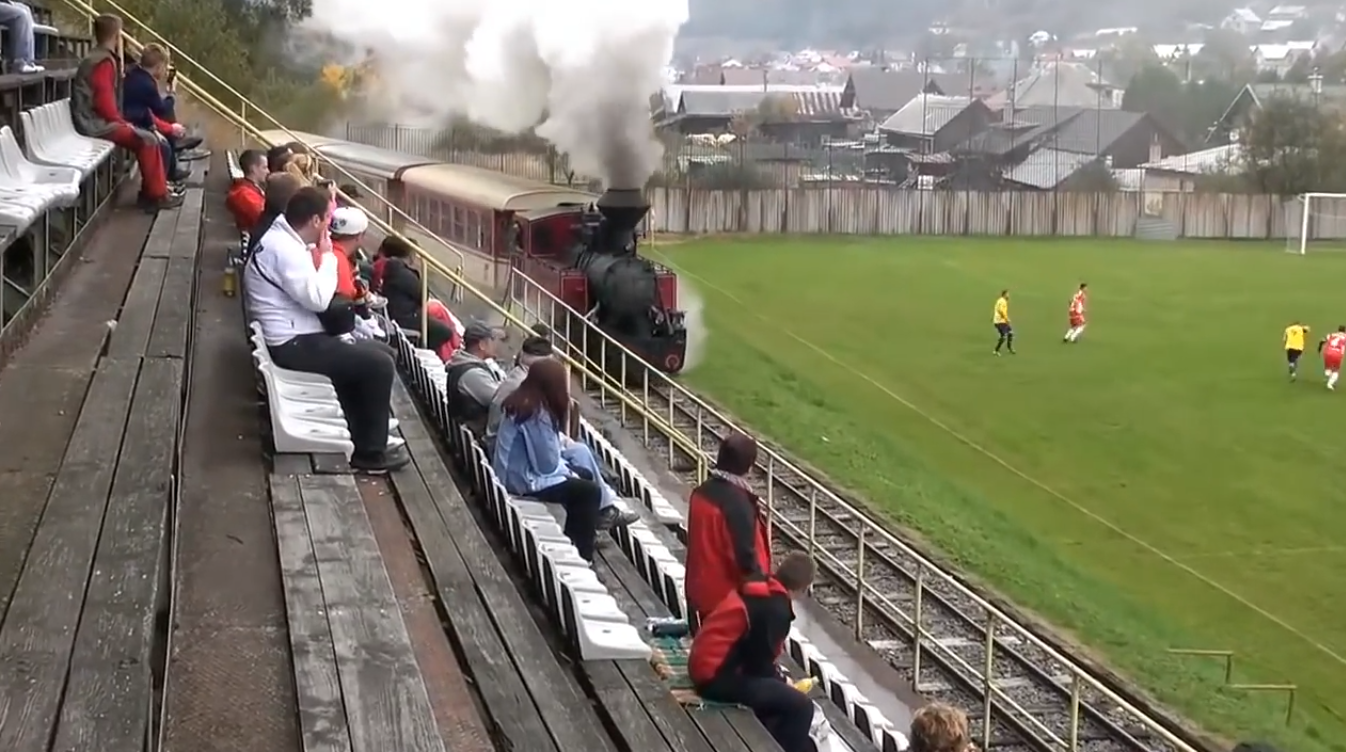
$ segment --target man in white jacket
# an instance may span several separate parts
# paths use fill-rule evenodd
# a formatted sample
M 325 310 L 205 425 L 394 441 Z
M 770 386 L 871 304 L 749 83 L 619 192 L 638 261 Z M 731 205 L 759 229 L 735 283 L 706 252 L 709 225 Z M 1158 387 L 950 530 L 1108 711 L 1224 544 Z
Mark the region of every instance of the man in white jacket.
M 244 272 L 245 297 L 251 318 L 259 323 L 273 361 L 280 368 L 323 375 L 330 378 L 350 429 L 354 450 L 350 462 L 354 470 L 377 475 L 404 466 L 410 459 L 404 449 L 387 450 L 391 392 L 395 371 L 393 353 L 384 343 L 368 340 L 349 342 L 327 333 L 318 315 L 330 306 L 337 287 L 337 260 L 333 254 L 313 252 L 324 233 L 330 195 L 322 189 L 309 187 L 299 190 L 287 203 L 285 212 L 266 230 Z

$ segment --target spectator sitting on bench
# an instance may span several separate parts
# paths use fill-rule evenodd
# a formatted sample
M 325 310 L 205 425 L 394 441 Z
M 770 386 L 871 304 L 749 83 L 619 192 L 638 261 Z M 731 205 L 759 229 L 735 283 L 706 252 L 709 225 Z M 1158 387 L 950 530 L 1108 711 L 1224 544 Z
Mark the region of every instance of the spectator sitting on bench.
M 922 707 L 913 715 L 910 727 L 908 752 L 975 752 L 975 747 L 971 742 L 968 718 L 962 710 L 946 704 L 937 702 Z
M 597 529 L 607 530 L 628 525 L 640 519 L 640 515 L 633 511 L 622 511 L 615 503 L 619 496 L 604 477 L 602 468 L 589 446 L 562 433 L 560 437 L 562 448 L 562 458 L 569 469 L 581 476 L 598 482 L 602 490 Z M 500 383 L 489 405 L 484 441 L 488 451 L 493 451 L 494 443 L 503 415 L 503 404 L 525 379 L 532 365 L 542 359 L 550 359 L 555 355 L 550 339 L 534 335 L 525 339 L 515 360 L 515 365 Z
M 262 334 L 276 367 L 321 375 L 331 380 L 348 425 L 355 449 L 349 461 L 355 471 L 376 474 L 403 467 L 411 459 L 403 447 L 388 451 L 391 389 L 395 373 L 393 353 L 385 344 L 370 340 L 350 342 L 329 332 L 323 316 L 335 305 L 338 282 L 338 261 L 330 252 L 316 256 L 312 250 L 327 231 L 329 192 L 316 188 L 302 188 L 289 200 L 284 214 L 268 229 L 244 270 L 244 287 L 250 315 L 261 324 Z
M 757 446 L 755 439 L 741 433 L 732 433 L 721 442 L 714 467 L 706 480 L 691 491 L 688 508 L 686 570 L 686 591 L 689 607 L 698 618 L 704 620 L 720 601 L 748 581 L 759 580 L 771 570 L 771 550 L 757 496 L 745 478 L 756 462 Z
M 263 188 L 267 178 L 267 168 L 265 156 L 260 150 L 246 150 L 239 157 L 239 165 L 244 177 L 237 179 L 231 187 L 226 199 L 226 204 L 240 232 L 251 231 L 260 221 L 265 210 L 266 198 Z
M 244 255 L 245 259 L 251 256 L 256 250 L 265 234 L 279 217 L 283 215 L 290 199 L 303 187 L 294 177 L 284 172 L 271 174 L 267 177 L 264 192 L 265 200 L 262 214 L 257 223 L 249 233 L 249 244 Z
M 380 245 L 371 273 L 371 289 L 387 300 L 386 310 L 387 316 L 403 330 L 420 333 L 425 310 L 420 272 L 415 267 L 415 249 L 410 243 L 396 236 L 387 236 Z M 451 325 L 432 317 L 426 321 L 427 341 L 421 346 L 438 352 L 455 338 L 456 334 Z
M 70 104 L 72 125 L 80 135 L 106 140 L 135 154 L 141 175 L 140 205 L 146 210 L 155 211 L 180 206 L 183 200 L 181 192 L 170 191 L 161 148 L 166 139 L 158 132 L 135 127 L 123 118 L 118 105 L 118 74 L 116 54 L 122 30 L 122 20 L 116 15 L 100 15 L 94 19 L 95 48 L 79 64 L 72 82 Z
M 706 617 L 693 640 L 688 659 L 688 673 L 701 697 L 710 701 L 743 705 L 752 710 L 784 752 L 816 752 L 816 746 L 810 735 L 814 711 L 812 699 L 788 683 L 776 665 L 794 619 L 792 601 L 804 595 L 814 579 L 815 565 L 806 554 L 795 552 L 785 557 L 774 575 L 746 583 L 726 596 Z
M 172 90 L 173 69 L 169 64 L 168 52 L 156 44 L 148 44 L 143 48 L 138 64 L 128 70 L 123 81 L 122 98 L 123 114 L 131 125 L 160 133 L 166 139 L 161 147 L 171 180 L 182 181 L 190 175 L 190 169 L 180 168 L 180 163 L 208 157 L 209 153 L 198 148 L 202 140 L 198 137 L 189 137 L 184 126 L 176 123 Z M 160 86 L 169 91 L 167 95 L 161 93 Z
M 502 405 L 503 417 L 492 462 L 495 473 L 510 494 L 531 497 L 544 503 L 561 505 L 565 510 L 564 533 L 585 560 L 593 562 L 596 543 L 596 525 L 602 490 L 594 480 L 579 477 L 567 468 L 562 457 L 561 435 L 568 422 L 570 405 L 569 378 L 564 365 L 555 359 L 545 358 L 533 364 L 523 381 Z
M 361 279 L 357 271 L 356 258 L 360 243 L 368 226 L 368 218 L 361 208 L 348 206 L 338 208 L 333 212 L 330 227 L 331 251 L 337 258 L 339 265 L 338 294 L 344 295 L 361 304 L 354 334 L 358 338 L 382 338 L 386 335 L 369 313 L 369 308 L 376 304 L 376 298 L 371 294 L 365 281 Z
M 0 0 L 0 26 L 8 27 L 11 47 L 7 55 L 13 73 L 28 74 L 43 72 L 46 68 L 37 64 L 35 58 L 35 49 L 34 20 L 31 9 L 24 3 L 11 0 Z
M 476 321 L 467 324 L 461 346 L 447 364 L 446 389 L 449 413 L 454 419 L 468 426 L 478 438 L 484 435 L 491 401 L 501 382 L 500 378 L 491 366 L 492 359 L 496 356 L 499 344 L 504 338 L 503 332 L 482 322 Z

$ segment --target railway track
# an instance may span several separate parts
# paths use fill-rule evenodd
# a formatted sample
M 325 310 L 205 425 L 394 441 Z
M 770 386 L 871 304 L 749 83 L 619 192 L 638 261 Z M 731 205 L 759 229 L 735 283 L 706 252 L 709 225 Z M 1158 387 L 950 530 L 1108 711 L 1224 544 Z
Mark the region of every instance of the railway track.
M 1090 752 L 1173 751 L 1192 748 L 1169 728 L 1126 703 L 1102 679 L 1091 677 L 1055 650 L 889 536 L 878 534 L 851 506 L 822 490 L 795 468 L 765 451 L 750 481 L 772 510 L 773 544 L 779 551 L 808 550 L 820 564 L 820 579 L 814 586 L 813 599 L 855 630 L 857 637 L 875 649 L 924 696 L 966 708 L 973 723 L 973 738 L 984 748 L 1015 752 L 1022 750 L 1086 750 Z M 728 427 L 727 421 L 653 378 L 634 395 L 711 457 Z M 663 429 L 607 400 L 595 389 L 589 395 L 609 410 L 649 446 L 667 458 L 672 470 L 695 483 L 699 459 Z

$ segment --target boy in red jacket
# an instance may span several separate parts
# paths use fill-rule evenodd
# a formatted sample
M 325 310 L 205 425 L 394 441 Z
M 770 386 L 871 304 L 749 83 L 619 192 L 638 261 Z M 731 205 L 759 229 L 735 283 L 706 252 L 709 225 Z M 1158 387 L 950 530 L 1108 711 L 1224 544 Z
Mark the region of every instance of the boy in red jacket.
M 116 52 L 120 42 L 123 21 L 115 15 L 100 15 L 94 19 L 95 48 L 80 62 L 73 80 L 70 101 L 71 120 L 76 131 L 84 136 L 106 140 L 135 153 L 142 179 L 140 205 L 151 212 L 180 206 L 183 200 L 182 195 L 169 190 L 161 148 L 167 137 L 156 132 L 134 127 L 123 118 L 118 105 L 119 76 Z
M 750 708 L 785 752 L 816 752 L 816 746 L 809 735 L 813 717 L 813 704 L 807 695 L 788 684 L 776 665 L 794 618 L 792 601 L 804 594 L 812 583 L 815 572 L 814 562 L 803 553 L 793 553 L 785 557 L 775 574 L 762 581 L 752 581 L 726 596 L 704 620 L 693 641 L 688 661 L 688 673 L 702 698 L 712 701 L 739 704 Z
M 771 551 L 765 525 L 758 508 L 758 499 L 746 479 L 756 460 L 757 444 L 752 438 L 735 432 L 724 439 L 719 448 L 715 466 L 708 479 L 693 490 L 689 498 L 686 568 L 686 588 L 689 605 L 697 620 L 703 620 L 724 597 L 749 580 L 762 580 L 771 569 Z
M 242 178 L 237 179 L 231 187 L 226 199 L 226 205 L 231 213 L 240 232 L 250 232 L 259 222 L 265 209 L 265 195 L 263 186 L 269 173 L 265 154 L 258 150 L 246 150 L 239 157 L 239 165 L 244 174 Z

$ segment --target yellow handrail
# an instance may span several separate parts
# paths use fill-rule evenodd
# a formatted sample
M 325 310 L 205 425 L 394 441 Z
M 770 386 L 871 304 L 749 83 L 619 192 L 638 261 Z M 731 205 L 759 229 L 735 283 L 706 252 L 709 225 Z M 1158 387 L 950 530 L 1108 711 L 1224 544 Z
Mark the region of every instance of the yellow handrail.
M 245 97 L 241 92 L 170 42 L 113 0 L 99 0 L 104 2 L 121 16 L 124 22 L 130 22 L 143 29 L 158 43 L 170 52 L 175 59 L 185 61 L 239 100 L 240 104 L 260 115 L 277 130 L 283 131 L 293 142 L 305 143 L 315 159 L 330 166 L 344 178 L 378 199 L 390 213 L 390 218 L 394 214 L 456 255 L 460 271 L 466 262 L 463 253 L 437 234 L 420 224 L 417 220 L 334 161 L 318 152 L 314 144 L 309 144 L 267 112 Z M 193 95 L 205 102 L 227 108 L 223 103 L 190 80 L 188 76 L 179 73 L 177 80 Z M 99 12 L 85 0 L 63 0 L 67 5 L 93 19 Z M 261 130 L 252 125 L 240 114 L 236 122 L 243 132 L 260 141 Z M 408 242 L 412 242 L 379 217 L 370 217 L 375 226 L 387 234 L 394 235 Z M 144 47 L 123 26 L 122 37 L 136 52 Z M 413 243 L 424 256 L 423 249 Z
M 706 457 L 704 451 L 659 415 L 649 410 L 647 406 L 631 397 L 619 383 L 603 371 L 602 364 L 595 370 L 566 352 L 560 352 L 560 357 L 573 368 L 596 383 L 605 394 L 609 394 L 662 431 L 691 456 L 699 458 L 702 470 Z M 483 302 L 506 321 L 527 332 L 530 325 L 497 303 L 488 295 L 467 280 L 460 269 L 454 270 L 429 254 L 418 245 L 376 217 L 370 218 L 380 230 L 398 237 L 411 244 L 428 270 L 433 270 L 445 276 L 462 290 L 471 294 Z M 183 74 L 179 74 L 177 79 L 185 88 L 219 115 L 257 138 L 261 133 L 244 118 Z M 294 134 L 196 61 L 182 53 L 182 58 L 239 97 L 241 103 L 250 106 L 287 134 Z M 129 20 L 145 29 L 176 55 L 181 52 L 145 24 L 132 16 L 111 0 L 103 0 Z M 63 0 L 67 5 L 92 19 L 98 13 L 84 0 Z M 331 165 L 362 188 L 374 192 L 325 156 L 321 161 Z M 123 29 L 123 39 L 135 49 L 142 49 L 143 45 Z M 612 340 L 614 346 L 620 347 L 628 357 L 639 360 L 638 356 Z M 426 230 L 436 240 L 451 248 L 447 242 Z M 428 285 L 428 275 L 423 275 L 424 285 Z

